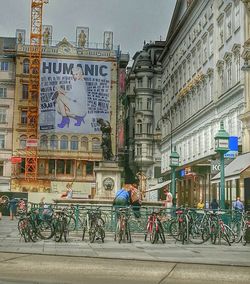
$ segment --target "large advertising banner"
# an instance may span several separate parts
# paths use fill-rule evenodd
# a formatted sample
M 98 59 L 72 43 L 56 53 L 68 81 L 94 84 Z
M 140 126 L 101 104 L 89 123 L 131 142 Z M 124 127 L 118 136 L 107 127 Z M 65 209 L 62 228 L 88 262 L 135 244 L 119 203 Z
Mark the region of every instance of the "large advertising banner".
M 110 102 L 111 66 L 111 62 L 91 61 L 84 61 L 64 59 L 49 59 L 43 58 L 41 66 L 41 79 L 40 102 L 40 118 L 39 120 L 40 132 L 60 132 L 69 133 L 88 134 L 100 132 L 99 124 L 97 124 L 97 119 L 101 118 L 108 121 L 110 120 Z

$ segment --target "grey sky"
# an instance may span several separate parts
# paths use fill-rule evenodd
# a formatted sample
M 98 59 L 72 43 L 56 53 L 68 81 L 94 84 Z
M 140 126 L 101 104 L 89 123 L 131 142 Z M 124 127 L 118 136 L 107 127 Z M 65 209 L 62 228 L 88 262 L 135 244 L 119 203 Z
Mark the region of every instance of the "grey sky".
M 103 31 L 114 31 L 114 45 L 120 44 L 123 53 L 129 52 L 132 57 L 137 50 L 141 50 L 144 41 L 154 40 L 165 39 L 173 11 L 176 0 L 49 0 L 49 4 L 45 5 L 43 23 L 44 24 L 53 26 L 53 39 L 57 41 L 61 40 L 64 36 L 70 41 L 75 41 L 75 37 L 76 26 L 82 26 L 89 27 L 90 42 L 96 42 L 101 43 L 103 40 Z M 0 26 L 0 36 L 15 36 L 15 30 L 24 28 L 28 32 L 30 28 L 30 0 L 0 0 L 0 15 L 1 19 Z

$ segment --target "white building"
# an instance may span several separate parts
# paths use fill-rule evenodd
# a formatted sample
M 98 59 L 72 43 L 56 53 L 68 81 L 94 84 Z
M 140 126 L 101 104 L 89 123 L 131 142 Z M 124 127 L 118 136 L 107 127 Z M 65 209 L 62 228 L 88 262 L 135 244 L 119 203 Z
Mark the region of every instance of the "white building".
M 243 63 L 241 56 L 244 42 L 245 9 L 243 3 L 239 0 L 205 0 L 201 1 L 197 0 L 190 1 L 178 0 L 173 15 L 168 34 L 165 47 L 160 59 L 163 71 L 162 78 L 162 115 L 168 116 L 172 122 L 173 127 L 172 134 L 173 143 L 180 156 L 180 169 L 182 174 L 177 183 L 179 203 L 194 206 L 201 199 L 209 201 L 214 197 L 219 197 L 216 188 L 212 189 L 210 184 L 211 176 L 211 159 L 215 159 L 214 137 L 219 128 L 220 121 L 224 122 L 225 130 L 232 136 L 238 136 L 240 148 L 242 144 L 242 123 L 240 119 L 241 115 L 244 111 L 245 102 L 244 89 L 244 74 L 241 70 Z M 166 121 L 162 127 L 162 161 L 161 168 L 163 173 L 169 173 L 170 140 L 170 124 Z M 241 188 L 238 180 L 226 181 L 226 200 L 230 202 L 239 194 Z M 241 194 L 244 195 L 243 188 Z

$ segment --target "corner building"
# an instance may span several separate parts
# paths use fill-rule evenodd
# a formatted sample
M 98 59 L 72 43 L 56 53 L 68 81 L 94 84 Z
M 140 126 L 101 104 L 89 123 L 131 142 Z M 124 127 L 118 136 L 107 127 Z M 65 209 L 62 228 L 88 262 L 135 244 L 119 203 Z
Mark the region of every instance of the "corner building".
M 66 38 L 54 46 L 43 46 L 42 51 L 39 126 L 38 161 L 38 179 L 34 181 L 27 181 L 24 176 L 26 147 L 28 138 L 26 133 L 27 123 L 27 114 L 29 71 L 29 45 L 18 44 L 16 54 L 16 76 L 13 137 L 13 156 L 22 157 L 22 162 L 13 166 L 11 191 L 40 192 L 50 192 L 55 193 L 65 191 L 66 182 L 73 182 L 74 193 L 93 197 L 95 193 L 95 183 L 94 166 L 98 166 L 98 162 L 102 160 L 101 137 L 99 126 L 96 120 L 100 117 L 110 122 L 112 129 L 112 147 L 114 155 L 116 154 L 116 110 L 118 86 L 117 88 L 118 60 L 117 51 L 106 49 L 79 48 L 69 43 Z M 85 80 L 76 85 L 73 79 L 72 70 L 80 66 Z M 85 102 L 79 101 L 85 96 Z
M 166 45 L 160 59 L 163 71 L 162 80 L 162 115 L 166 115 L 171 119 L 173 126 L 173 144 L 180 156 L 180 167 L 176 170 L 180 173 L 177 180 L 178 200 L 179 204 L 190 206 L 195 206 L 200 198 L 209 203 L 213 197 L 219 199 L 219 185 L 211 186 L 211 161 L 216 158 L 214 138 L 219 129 L 220 121 L 224 122 L 225 130 L 232 136 L 238 136 L 239 150 L 242 146 L 242 123 L 240 118 L 244 110 L 245 101 L 244 92 L 244 75 L 241 69 L 243 63 L 241 57 L 245 26 L 244 7 L 243 3 L 238 0 L 231 1 L 225 0 L 184 1 L 178 0 L 174 11 L 166 41 Z M 170 174 L 169 160 L 170 154 L 170 127 L 167 122 L 162 129 L 162 173 Z M 239 182 L 234 181 L 226 181 L 226 200 L 230 203 L 239 190 Z

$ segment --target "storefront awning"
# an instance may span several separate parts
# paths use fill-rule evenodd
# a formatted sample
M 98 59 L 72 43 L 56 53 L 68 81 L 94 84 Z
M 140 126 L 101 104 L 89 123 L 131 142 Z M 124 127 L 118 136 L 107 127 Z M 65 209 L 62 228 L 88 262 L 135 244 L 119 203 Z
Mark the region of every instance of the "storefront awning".
M 149 188 L 146 192 L 148 192 L 160 189 L 161 188 L 162 188 L 171 183 L 171 180 L 168 180 L 162 183 L 159 183 Z
M 225 181 L 231 180 L 238 179 L 240 178 L 240 174 L 250 167 L 250 153 L 246 153 L 237 157 L 237 158 L 228 165 L 225 168 Z M 211 183 L 216 183 L 220 182 L 220 174 L 219 172 L 216 176 L 211 179 Z

